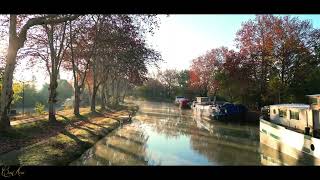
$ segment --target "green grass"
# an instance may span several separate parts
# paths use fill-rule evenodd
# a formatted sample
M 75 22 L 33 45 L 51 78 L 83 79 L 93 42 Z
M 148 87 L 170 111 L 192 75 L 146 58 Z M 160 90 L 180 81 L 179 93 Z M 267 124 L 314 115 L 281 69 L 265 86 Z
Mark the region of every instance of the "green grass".
M 45 133 L 49 130 L 58 126 L 63 126 L 63 127 L 69 124 L 74 122 L 87 120 L 94 117 L 91 113 L 86 113 L 79 116 L 78 116 L 71 115 L 67 116 L 57 114 L 56 116 L 57 120 L 57 124 L 54 124 L 48 121 L 48 119 L 41 119 L 37 121 L 21 124 L 15 125 L 8 133 L 0 135 L 2 136 L 2 137 L 15 139 L 19 139 L 24 138 L 24 139 L 31 138 L 40 134 Z
M 38 121 L 14 126 L 11 131 L 0 137 L 0 141 L 3 139 L 14 142 L 18 140 L 23 146 L 23 148 L 20 147 L 15 150 L 0 155 L 0 165 L 67 165 L 84 153 L 84 151 L 91 147 L 94 143 L 119 126 L 119 120 L 112 118 L 100 116 L 102 112 L 98 112 L 98 114 L 85 113 L 80 116 L 66 115 L 56 115 L 58 123 L 51 123 L 45 119 Z M 111 113 L 111 115 L 117 117 L 138 109 L 132 105 L 129 105 Z M 41 139 L 41 141 L 37 141 L 37 139 Z M 25 141 L 25 144 L 20 142 Z

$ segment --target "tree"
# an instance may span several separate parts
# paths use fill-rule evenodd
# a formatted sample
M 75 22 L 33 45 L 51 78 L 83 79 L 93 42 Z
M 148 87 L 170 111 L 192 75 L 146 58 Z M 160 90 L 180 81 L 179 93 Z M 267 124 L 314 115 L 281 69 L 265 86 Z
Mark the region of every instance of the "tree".
M 179 72 L 178 73 L 178 81 L 179 87 L 183 90 L 181 90 L 183 93 L 188 86 L 189 82 L 189 70 L 183 70 Z
M 60 70 L 60 67 L 66 53 L 66 48 L 68 45 L 66 40 L 66 36 L 67 22 L 62 23 L 64 24 L 54 24 L 52 23 L 43 25 L 43 28 L 39 30 L 39 34 L 37 34 L 32 37 L 32 41 L 29 46 L 31 46 L 29 53 L 34 56 L 39 58 L 45 62 L 47 71 L 50 77 L 49 92 L 48 102 L 49 108 L 49 122 L 56 122 L 56 118 L 55 116 L 56 110 L 57 96 L 57 92 L 58 82 L 57 82 Z
M 174 69 L 167 69 L 159 73 L 159 79 L 162 84 L 166 87 L 166 93 L 168 98 L 173 98 L 173 96 L 175 93 L 175 92 L 179 85 L 178 78 L 178 71 Z
M 216 94 L 218 86 L 215 81 L 213 81 L 216 72 L 218 72 L 222 63 L 223 63 L 225 58 L 224 56 L 224 52 L 228 50 L 227 49 L 223 47 L 216 49 L 211 49 L 213 50 L 207 52 L 206 54 L 195 59 L 192 62 L 190 70 L 190 83 L 191 87 L 198 89 L 199 89 L 200 93 L 200 95 L 205 96 L 209 95 L 207 93 Z
M 62 103 L 63 102 L 67 99 L 72 97 L 74 95 L 73 91 L 73 87 L 72 86 L 67 80 L 63 79 L 59 79 L 58 81 L 57 79 L 57 83 L 60 85 L 57 87 L 57 98 L 58 102 Z
M 24 107 L 35 107 L 36 102 L 42 102 L 46 100 L 46 98 L 45 96 L 42 100 L 38 93 L 36 89 L 34 84 L 32 83 L 25 83 L 24 86 Z M 15 104 L 19 107 L 22 107 L 22 100 L 20 97 L 20 100 Z M 22 95 L 21 91 L 19 95 L 22 96 Z
M 249 71 L 254 83 L 255 91 L 255 95 L 260 105 L 269 103 L 268 99 L 278 99 L 280 102 L 289 100 L 288 98 L 293 96 L 297 98 L 297 94 L 292 94 L 291 89 L 296 80 L 305 78 L 307 73 L 310 68 L 310 64 L 314 64 L 311 50 L 308 46 L 313 28 L 309 21 L 301 21 L 297 18 L 292 18 L 288 16 L 280 17 L 269 15 L 263 15 L 243 23 L 242 28 L 238 31 L 236 41 L 241 52 L 248 60 L 247 64 L 251 67 Z M 297 87 L 302 88 L 299 84 Z
M 166 98 L 165 90 L 165 86 L 158 80 L 153 78 L 148 78 L 143 84 L 143 85 L 136 87 L 134 91 L 135 91 L 135 96 L 138 97 L 143 97 L 147 99 L 161 99 Z
M 96 45 L 96 37 L 91 35 L 93 31 L 97 32 L 97 28 L 96 23 L 92 23 L 90 20 L 90 16 L 84 16 L 77 21 L 72 22 L 71 20 L 69 23 L 69 41 L 70 41 L 66 57 L 66 61 L 64 61 L 64 65 L 65 69 L 69 70 L 71 69 L 73 73 L 74 85 L 74 115 L 80 115 L 80 104 L 81 100 L 80 98 L 82 93 L 84 89 L 86 76 L 89 69 L 90 61 L 94 54 Z
M 251 88 L 250 70 L 249 72 L 250 67 L 247 63 L 247 58 L 240 53 L 230 50 L 225 52 L 225 62 L 221 66 L 220 71 L 215 74 L 213 81 L 215 81 L 219 88 L 218 89 L 219 95 L 224 97 L 230 101 L 235 102 L 247 103 L 248 99 L 250 99 L 248 92 L 252 89 Z
M 37 25 L 41 25 L 50 23 L 55 24 L 63 22 L 67 20 L 74 19 L 78 17 L 74 15 L 70 16 L 59 16 L 53 15 L 39 16 L 41 17 L 36 16 L 32 17 L 33 18 L 28 19 L 24 25 L 20 27 L 18 26 L 21 24 L 17 24 L 17 15 L 10 15 L 9 20 L 9 43 L 7 53 L 6 62 L 3 81 L 3 86 L 1 96 L 1 112 L 0 127 L 0 131 L 6 131 L 11 128 L 8 113 L 12 100 L 13 93 L 12 88 L 13 74 L 15 67 L 16 63 L 16 59 L 18 50 L 22 48 L 27 38 L 27 33 L 30 28 Z M 18 27 L 19 27 L 19 31 L 17 33 Z
M 136 84 L 142 82 L 147 71 L 146 64 L 157 62 L 159 59 L 159 54 L 151 48 L 148 48 L 144 40 L 145 36 L 146 30 L 151 31 L 150 25 L 144 26 L 140 25 L 144 23 L 149 23 L 152 27 L 156 22 L 154 16 L 136 15 L 114 15 L 110 16 L 103 16 L 95 18 L 99 26 L 96 36 L 97 36 L 97 44 L 94 55 L 91 62 L 87 76 L 87 80 L 91 94 L 91 111 L 95 112 L 96 99 L 96 95 L 100 86 L 108 92 L 101 92 L 108 94 L 102 96 L 108 97 L 112 93 L 112 104 L 117 104 L 120 100 L 121 95 L 120 90 L 124 90 L 130 84 Z M 111 99 L 102 97 L 102 99 Z M 111 86 L 108 88 L 105 86 Z M 121 94 L 125 94 L 125 90 L 124 92 Z
M 58 79 L 57 82 L 59 85 L 56 90 L 57 94 L 56 101 L 57 99 L 57 104 L 60 105 L 67 99 L 72 97 L 73 95 L 73 88 L 72 86 L 67 80 L 63 79 Z M 45 83 L 41 89 L 37 94 L 36 99 L 36 101 L 41 103 L 48 107 L 49 105 L 48 100 L 50 85 L 51 84 Z

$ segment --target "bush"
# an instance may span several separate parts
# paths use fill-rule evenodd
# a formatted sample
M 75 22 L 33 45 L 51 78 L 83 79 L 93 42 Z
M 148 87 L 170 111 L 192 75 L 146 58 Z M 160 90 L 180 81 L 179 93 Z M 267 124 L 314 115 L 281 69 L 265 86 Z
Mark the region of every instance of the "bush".
M 36 113 L 36 114 L 41 115 L 45 113 L 45 105 L 41 104 L 42 103 L 37 102 L 34 109 Z

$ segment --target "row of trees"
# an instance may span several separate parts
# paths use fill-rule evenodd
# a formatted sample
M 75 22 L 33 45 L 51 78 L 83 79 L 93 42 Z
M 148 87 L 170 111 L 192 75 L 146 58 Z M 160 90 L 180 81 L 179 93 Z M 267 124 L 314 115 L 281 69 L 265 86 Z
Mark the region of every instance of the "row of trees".
M 319 52 L 320 48 L 320 30 L 313 27 L 310 21 L 287 16 L 259 15 L 256 18 L 243 23 L 241 29 L 237 32 L 235 41 L 238 47 L 238 51 L 228 49 L 224 47 L 213 49 L 205 54 L 193 60 L 190 70 L 190 85 L 195 88 L 202 89 L 201 95 L 221 95 L 230 101 L 243 103 L 248 105 L 257 104 L 262 105 L 275 103 L 296 102 L 305 101 L 305 94 L 320 93 L 320 66 Z
M 141 83 L 144 79 L 147 72 L 147 65 L 152 64 L 156 64 L 161 58 L 159 53 L 146 45 L 145 38 L 146 33 L 152 32 L 158 25 L 158 18 L 154 15 L 11 15 L 2 17 L 3 24 L 9 26 L 7 29 L 3 28 L 2 37 L 9 38 L 7 53 L 5 60 L 5 67 L 2 82 L 0 130 L 5 131 L 10 129 L 10 122 L 8 114 L 13 96 L 12 86 L 14 70 L 18 61 L 23 60 L 29 61 L 31 65 L 43 62 L 50 78 L 48 98 L 49 114 L 49 122 L 56 122 L 55 111 L 55 107 L 57 103 L 57 98 L 58 76 L 61 68 L 73 72 L 74 104 L 74 115 L 80 115 L 79 108 L 84 89 L 87 87 L 91 95 L 90 99 L 92 112 L 96 112 L 96 97 L 99 90 L 102 97 L 102 108 L 111 101 L 113 105 L 120 101 L 120 97 L 124 97 L 129 86 Z
M 159 71 L 155 74 L 153 76 L 149 77 L 147 81 L 145 81 L 143 85 L 136 88 L 133 95 L 140 97 L 143 97 L 148 99 L 159 100 L 171 100 L 176 96 L 185 96 L 189 98 L 193 98 L 197 93 L 199 93 L 197 89 L 193 89 L 190 87 L 190 83 L 189 70 L 183 70 L 179 71 L 174 69 L 165 69 L 167 70 Z
M 246 104 L 249 106 L 260 106 L 277 103 L 306 102 L 305 94 L 312 94 L 320 92 L 320 61 L 319 57 L 320 43 L 320 30 L 313 27 L 309 20 L 302 21 L 295 17 L 266 15 L 258 15 L 256 18 L 243 23 L 241 29 L 237 32 L 235 41 L 238 51 L 222 47 L 213 49 L 201 56 L 194 59 L 189 70 L 184 70 L 179 72 L 175 70 L 167 70 L 158 72 L 154 77 L 150 77 L 142 86 L 136 89 L 137 95 L 149 98 L 155 97 L 172 99 L 174 96 L 181 95 L 186 96 L 192 99 L 196 96 L 215 96 L 219 99 Z
M 22 108 L 22 106 L 26 107 L 27 108 L 34 108 L 36 104 L 36 103 L 40 103 L 48 107 L 48 98 L 49 90 L 48 92 L 49 84 L 45 83 L 40 90 L 36 90 L 36 86 L 34 81 L 26 83 L 22 84 L 21 82 L 14 83 L 13 88 L 14 94 L 14 98 L 16 95 L 17 97 L 15 101 L 15 97 L 12 102 L 12 106 L 16 108 Z M 66 80 L 62 79 L 58 79 L 58 81 L 57 81 L 59 85 L 57 88 L 58 99 L 59 105 L 62 105 L 67 99 L 72 98 L 73 94 L 73 88 L 71 84 Z M 24 102 L 23 99 L 23 95 L 24 97 Z M 17 87 L 19 88 L 14 88 Z

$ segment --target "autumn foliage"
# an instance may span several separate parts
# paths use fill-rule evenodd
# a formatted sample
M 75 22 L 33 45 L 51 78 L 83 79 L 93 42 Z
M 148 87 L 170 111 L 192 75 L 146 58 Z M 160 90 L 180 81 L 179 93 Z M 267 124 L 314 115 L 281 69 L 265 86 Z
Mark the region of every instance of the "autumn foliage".
M 295 17 L 266 15 L 258 15 L 256 18 L 243 23 L 241 29 L 237 32 L 235 40 L 238 50 L 228 50 L 224 48 L 213 49 L 204 55 L 194 59 L 190 68 L 190 82 L 193 87 L 204 90 L 200 95 L 210 95 L 210 92 L 216 93 L 230 101 L 254 105 L 258 104 L 261 106 L 265 104 L 304 101 L 305 94 L 319 93 L 319 83 L 316 82 L 315 74 L 319 75 L 319 30 L 313 28 L 311 22 L 306 20 L 302 21 Z

